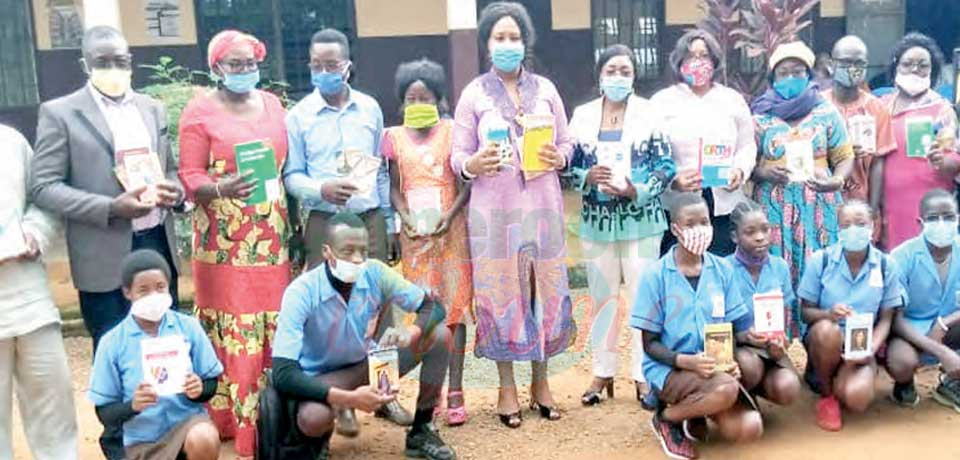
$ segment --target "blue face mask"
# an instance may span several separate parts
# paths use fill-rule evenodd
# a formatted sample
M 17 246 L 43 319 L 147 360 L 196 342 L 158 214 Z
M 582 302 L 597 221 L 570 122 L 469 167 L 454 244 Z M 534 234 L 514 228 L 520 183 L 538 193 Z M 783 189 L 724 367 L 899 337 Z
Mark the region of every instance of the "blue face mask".
M 957 221 L 950 221 L 938 220 L 934 222 L 923 222 L 923 235 L 926 241 L 935 247 L 942 248 L 950 246 L 956 238 L 957 234 Z
M 778 94 L 785 99 L 792 99 L 802 94 L 809 84 L 809 77 L 804 77 L 800 78 L 796 77 L 787 77 L 787 78 L 774 82 L 773 87 Z
M 225 88 L 234 93 L 241 94 L 246 94 L 254 90 L 260 81 L 260 73 L 258 69 L 251 72 L 237 74 L 223 73 L 223 84 Z
M 523 43 L 500 43 L 493 46 L 491 50 L 491 58 L 493 66 L 498 70 L 502 72 L 513 72 L 519 67 L 524 58 L 525 49 Z
M 343 73 L 337 72 L 311 72 L 311 81 L 313 86 L 317 88 L 322 95 L 333 95 L 338 94 L 342 91 L 345 84 Z
M 633 82 L 631 78 L 620 76 L 609 76 L 601 78 L 600 85 L 601 90 L 606 97 L 612 101 L 617 102 L 623 101 L 625 99 L 631 94 L 633 93 Z
M 845 251 L 858 252 L 863 251 L 869 246 L 872 236 L 873 230 L 872 226 L 865 226 L 851 225 L 848 227 L 840 230 L 838 234 L 839 242 Z
M 846 88 L 850 88 L 856 86 L 850 74 L 849 68 L 843 67 L 838 66 L 833 74 L 833 79 L 836 84 L 842 87 Z

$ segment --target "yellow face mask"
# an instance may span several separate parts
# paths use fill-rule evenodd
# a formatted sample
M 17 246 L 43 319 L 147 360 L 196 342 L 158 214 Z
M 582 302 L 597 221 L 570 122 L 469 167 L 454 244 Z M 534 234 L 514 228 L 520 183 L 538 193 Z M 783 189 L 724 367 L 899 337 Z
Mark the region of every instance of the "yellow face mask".
M 90 75 L 90 80 L 94 87 L 104 94 L 110 97 L 118 97 L 122 96 L 130 89 L 131 85 L 132 71 L 128 69 L 109 68 L 105 69 L 93 68 Z
M 439 114 L 437 105 L 431 104 L 408 104 L 404 110 L 404 126 L 413 129 L 419 129 L 433 127 L 439 123 Z

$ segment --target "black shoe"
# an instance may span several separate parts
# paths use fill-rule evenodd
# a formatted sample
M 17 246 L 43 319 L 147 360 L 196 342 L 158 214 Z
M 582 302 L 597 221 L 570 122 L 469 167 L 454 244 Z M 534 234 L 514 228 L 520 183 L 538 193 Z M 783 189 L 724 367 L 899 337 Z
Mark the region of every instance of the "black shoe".
M 958 412 L 960 412 L 960 380 L 950 378 L 945 375 L 941 374 L 940 378 L 940 382 L 933 395 L 934 400 L 941 404 Z
M 890 397 L 893 402 L 899 406 L 904 407 L 914 407 L 919 403 L 920 399 L 919 395 L 917 392 L 913 381 L 905 384 L 895 383 Z
M 456 460 L 456 452 L 442 440 L 435 426 L 431 423 L 429 424 L 414 426 L 408 433 L 406 438 L 405 455 L 410 458 L 424 458 L 430 460 Z
M 395 424 L 401 426 L 412 426 L 415 417 L 398 402 L 395 400 L 384 405 L 373 414 L 378 418 L 383 418 L 390 421 Z

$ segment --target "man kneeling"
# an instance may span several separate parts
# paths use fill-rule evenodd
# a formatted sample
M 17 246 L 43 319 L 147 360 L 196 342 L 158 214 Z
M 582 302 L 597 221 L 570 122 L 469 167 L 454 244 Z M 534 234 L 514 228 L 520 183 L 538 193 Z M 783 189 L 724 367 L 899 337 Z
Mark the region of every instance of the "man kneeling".
M 224 370 L 197 319 L 169 310 L 173 302 L 169 291 L 170 269 L 163 256 L 151 250 L 139 250 L 127 255 L 122 268 L 122 292 L 132 303 L 129 315 L 103 337 L 96 352 L 88 396 L 96 407 L 96 414 L 105 427 L 123 426 L 123 443 L 127 460 L 175 460 L 185 455 L 188 460 L 214 460 L 218 459 L 220 444 L 219 433 L 206 414 L 203 404 L 215 394 L 218 377 Z M 157 367 L 143 368 L 144 361 L 157 363 Z M 178 370 L 183 385 L 174 384 Z
M 443 308 L 429 297 L 425 292 L 379 261 L 367 258 L 368 234 L 363 222 L 354 214 L 340 213 L 328 220 L 326 243 L 323 248 L 324 263 L 296 279 L 284 293 L 273 348 L 273 383 L 280 395 L 298 400 L 296 423 L 302 434 L 328 442 L 336 420 L 356 424 L 349 415 L 355 409 L 371 412 L 394 400 L 395 394 L 382 394 L 368 384 L 367 352 L 375 348 L 398 347 L 400 374 L 404 375 L 414 369 L 421 360 L 420 386 L 413 425 L 406 437 L 406 456 L 435 460 L 450 460 L 456 457 L 454 451 L 443 442 L 431 420 L 445 377 L 449 355 L 447 348 L 448 334 L 442 323 L 444 316 Z M 417 315 L 416 323 L 408 328 L 394 327 L 377 327 L 380 318 L 389 319 L 388 307 L 392 304 Z M 376 337 L 378 328 L 383 332 Z

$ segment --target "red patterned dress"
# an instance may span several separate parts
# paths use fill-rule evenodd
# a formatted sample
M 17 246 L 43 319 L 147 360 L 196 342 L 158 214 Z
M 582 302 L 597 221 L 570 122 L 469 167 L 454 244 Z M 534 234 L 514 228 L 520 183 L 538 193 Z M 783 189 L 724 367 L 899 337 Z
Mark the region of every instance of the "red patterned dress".
M 237 455 L 253 456 L 255 448 L 258 395 L 265 382 L 265 370 L 271 366 L 271 347 L 282 295 L 290 280 L 290 266 L 288 255 L 287 206 L 282 192 L 281 200 L 251 207 L 236 199 L 216 199 L 204 206 L 197 206 L 193 216 L 193 258 L 192 265 L 197 315 L 204 327 L 225 369 L 221 377 L 216 395 L 209 403 L 210 415 L 224 438 L 234 438 Z M 198 95 L 186 106 L 180 121 L 180 177 L 190 199 L 200 186 L 237 172 L 234 150 L 236 144 L 262 140 L 271 144 L 275 152 L 278 172 L 282 169 L 287 153 L 285 110 L 277 98 L 267 92 L 258 92 L 264 103 L 264 111 L 257 117 L 243 118 L 226 111 L 211 94 Z

